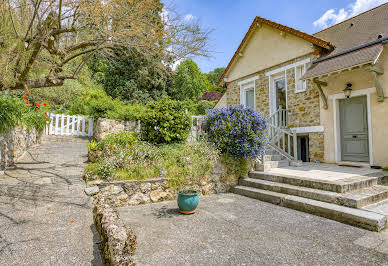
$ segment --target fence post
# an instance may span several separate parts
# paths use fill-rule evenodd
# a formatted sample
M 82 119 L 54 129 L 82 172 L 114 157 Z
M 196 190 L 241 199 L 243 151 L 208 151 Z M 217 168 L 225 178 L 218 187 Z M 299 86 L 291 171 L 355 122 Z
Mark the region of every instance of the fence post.
M 93 126 L 94 120 L 93 122 L 93 117 L 91 117 L 90 116 L 89 121 L 88 136 L 93 136 Z

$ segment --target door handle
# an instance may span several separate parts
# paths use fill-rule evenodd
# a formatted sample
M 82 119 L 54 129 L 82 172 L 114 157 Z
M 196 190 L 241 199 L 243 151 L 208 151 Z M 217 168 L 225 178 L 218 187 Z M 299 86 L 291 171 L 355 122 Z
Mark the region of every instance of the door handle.
M 352 138 L 357 138 L 357 135 L 353 135 Z

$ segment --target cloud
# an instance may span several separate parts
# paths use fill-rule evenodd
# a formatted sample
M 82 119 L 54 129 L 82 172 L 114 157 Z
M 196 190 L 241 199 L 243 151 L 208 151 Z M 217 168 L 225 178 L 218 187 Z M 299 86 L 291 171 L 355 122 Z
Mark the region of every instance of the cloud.
M 325 12 L 319 19 L 313 22 L 313 26 L 320 28 L 325 28 L 345 20 L 384 3 L 388 2 L 388 0 L 355 0 L 355 2 L 351 3 L 346 8 L 342 8 L 337 11 L 334 9 L 330 9 Z
M 188 14 L 184 16 L 184 20 L 187 22 L 191 21 L 192 20 L 196 19 L 196 17 L 191 14 Z

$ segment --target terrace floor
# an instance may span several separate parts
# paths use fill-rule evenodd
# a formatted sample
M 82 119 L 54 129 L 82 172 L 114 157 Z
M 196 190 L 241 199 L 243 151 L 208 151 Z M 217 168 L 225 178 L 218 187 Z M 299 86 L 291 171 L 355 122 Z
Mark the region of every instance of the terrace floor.
M 137 233 L 138 247 L 135 259 L 136 265 L 316 265 L 388 265 L 388 232 L 372 232 L 316 216 L 234 194 L 219 194 L 201 197 L 197 212 L 193 215 L 182 215 L 178 213 L 176 201 L 172 201 L 129 207 L 123 207 L 118 209 L 121 219 Z

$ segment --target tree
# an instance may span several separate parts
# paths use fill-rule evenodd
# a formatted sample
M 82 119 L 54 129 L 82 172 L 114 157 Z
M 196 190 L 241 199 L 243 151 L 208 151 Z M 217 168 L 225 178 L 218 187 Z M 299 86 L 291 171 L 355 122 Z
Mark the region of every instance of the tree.
M 205 75 L 201 73 L 200 69 L 194 61 L 190 59 L 187 59 L 178 65 L 176 70 L 173 75 L 172 82 L 172 86 L 170 90 L 170 93 L 173 98 L 177 100 L 197 100 L 203 93 L 209 85 L 209 81 L 206 79 Z
M 146 55 L 134 50 L 123 53 L 118 51 L 113 55 L 108 57 L 98 54 L 90 61 L 89 66 L 92 69 L 94 78 L 102 83 L 107 94 L 115 98 L 120 98 L 127 101 L 145 103 L 151 100 L 155 100 L 166 94 L 166 89 L 171 75 L 170 68 L 162 63 L 162 58 L 159 56 Z
M 66 79 L 76 79 L 80 71 L 90 58 L 93 53 L 99 52 L 109 54 L 118 51 L 136 50 L 147 55 L 162 55 L 165 62 L 169 62 L 171 58 L 179 59 L 189 55 L 195 55 L 208 56 L 206 46 L 210 31 L 202 29 L 198 22 L 187 23 L 173 12 L 167 12 L 159 0 L 20 0 L 0 1 L 0 70 L 0 90 L 62 86 Z
M 210 72 L 206 74 L 207 78 L 210 82 L 211 84 L 216 85 L 217 85 L 217 83 L 223 72 L 224 72 L 225 68 L 221 67 L 223 68 L 216 68 L 212 71 L 210 71 Z

